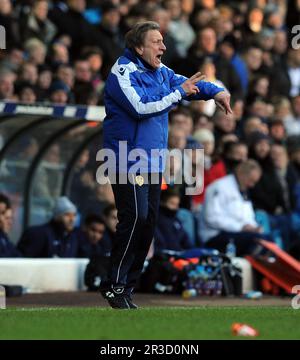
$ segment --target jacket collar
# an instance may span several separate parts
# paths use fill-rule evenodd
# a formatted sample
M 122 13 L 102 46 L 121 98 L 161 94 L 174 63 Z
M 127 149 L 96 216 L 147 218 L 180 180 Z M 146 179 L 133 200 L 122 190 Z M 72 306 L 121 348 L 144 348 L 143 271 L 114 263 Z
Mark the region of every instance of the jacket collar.
M 151 66 L 147 63 L 134 51 L 130 49 L 126 48 L 124 52 L 124 56 L 130 60 L 130 61 L 134 62 L 137 66 L 145 71 L 155 71 L 156 69 Z

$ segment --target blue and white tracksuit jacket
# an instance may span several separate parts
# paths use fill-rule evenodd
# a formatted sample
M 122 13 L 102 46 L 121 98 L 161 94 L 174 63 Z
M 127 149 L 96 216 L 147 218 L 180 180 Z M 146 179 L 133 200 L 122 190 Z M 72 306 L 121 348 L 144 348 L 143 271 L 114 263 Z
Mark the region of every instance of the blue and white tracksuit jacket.
M 106 114 L 103 125 L 103 147 L 112 150 L 116 155 L 117 172 L 131 172 L 132 166 L 139 160 L 141 165 L 140 172 L 163 172 L 165 164 L 164 151 L 167 147 L 168 137 L 168 112 L 183 100 L 208 100 L 213 98 L 216 94 L 224 89 L 203 80 L 196 84 L 201 92 L 192 96 L 187 96 L 181 85 L 187 78 L 183 76 L 175 74 L 173 70 L 162 64 L 158 69 L 153 69 L 131 50 L 125 49 L 124 53 L 113 66 L 106 82 L 104 98 Z M 124 147 L 120 152 L 123 157 L 134 149 L 141 149 L 146 152 L 138 152 L 138 157 L 119 159 L 119 145 L 119 141 L 127 141 L 127 153 L 124 155 Z M 164 155 L 159 159 L 159 154 Z

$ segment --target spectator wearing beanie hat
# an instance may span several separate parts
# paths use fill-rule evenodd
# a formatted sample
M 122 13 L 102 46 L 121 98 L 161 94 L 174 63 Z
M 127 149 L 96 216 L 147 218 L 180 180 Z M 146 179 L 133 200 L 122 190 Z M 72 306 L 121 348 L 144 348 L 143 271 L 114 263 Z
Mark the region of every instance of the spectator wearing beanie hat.
M 70 258 L 78 257 L 79 252 L 80 232 L 75 227 L 75 222 L 77 211 L 76 206 L 66 197 L 59 197 L 56 201 L 53 211 L 52 219 L 47 224 L 29 227 L 23 234 L 18 244 L 18 248 L 25 257 L 40 258 L 49 258 L 53 257 Z
M 57 104 L 65 104 L 68 102 L 68 98 L 70 90 L 70 89 L 64 82 L 60 80 L 57 80 L 53 82 L 49 90 L 50 96 L 50 101 Z
M 76 215 L 77 211 L 76 206 L 65 196 L 64 196 L 57 199 L 53 210 L 53 218 L 57 218 L 67 213 L 71 213 Z

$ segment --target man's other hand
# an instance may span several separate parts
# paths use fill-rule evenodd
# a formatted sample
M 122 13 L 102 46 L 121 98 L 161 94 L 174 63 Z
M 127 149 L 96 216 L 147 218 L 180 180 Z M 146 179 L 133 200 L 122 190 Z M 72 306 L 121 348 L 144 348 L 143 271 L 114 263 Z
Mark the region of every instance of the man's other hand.
M 213 97 L 217 106 L 223 110 L 226 114 L 232 114 L 233 112 L 230 105 L 230 94 L 226 91 L 222 91 L 218 93 Z
M 205 78 L 205 75 L 202 75 L 201 72 L 197 72 L 183 83 L 182 82 L 181 86 L 189 97 L 189 95 L 195 95 L 193 94 L 199 93 L 200 90 L 199 89 L 195 84 Z

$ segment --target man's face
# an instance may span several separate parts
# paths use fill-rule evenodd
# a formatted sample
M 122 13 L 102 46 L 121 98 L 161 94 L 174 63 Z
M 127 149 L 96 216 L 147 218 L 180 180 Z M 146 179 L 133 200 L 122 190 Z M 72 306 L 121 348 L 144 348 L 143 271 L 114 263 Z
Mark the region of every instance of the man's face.
M 7 207 L 5 203 L 3 202 L 1 202 L 0 205 L 0 229 L 3 230 L 4 223 L 5 219 L 4 219 Z
M 288 165 L 288 161 L 289 161 L 287 153 L 284 147 L 280 145 L 276 145 L 276 144 L 272 146 L 271 151 L 271 157 L 273 161 L 275 166 L 277 169 L 286 170 L 286 169 Z
M 33 9 L 35 15 L 39 20 L 43 21 L 47 18 L 48 10 L 48 2 L 46 1 L 41 1 L 36 3 Z
M 98 243 L 98 242 L 102 240 L 105 229 L 105 228 L 104 224 L 95 222 L 86 227 L 86 232 L 88 239 L 89 242 L 94 245 Z
M 53 51 L 54 53 L 53 57 L 53 61 L 58 62 L 56 63 L 68 64 L 69 60 L 69 54 L 67 46 L 63 45 L 65 44 L 58 43 L 53 45 Z
M 216 126 L 224 132 L 226 133 L 230 133 L 234 131 L 236 126 L 236 122 L 233 114 L 228 114 L 222 113 L 216 118 L 215 122 Z
M 170 20 L 170 16 L 169 12 L 163 9 L 160 9 L 154 12 L 153 16 L 152 20 L 158 23 L 160 27 L 160 30 L 163 34 L 167 32 L 169 27 Z
M 276 53 L 281 54 L 285 53 L 287 49 L 288 45 L 287 36 L 285 31 L 277 31 L 275 34 L 274 46 L 273 49 Z
M 246 135 L 247 136 L 253 132 L 257 131 L 261 131 L 262 129 L 262 123 L 261 119 L 257 117 L 254 117 L 247 120 L 244 126 L 244 131 Z
M 300 97 L 299 95 L 297 96 L 293 99 L 293 108 L 296 115 L 296 116 L 300 116 Z
M 258 170 L 253 170 L 249 172 L 251 173 L 245 174 L 241 174 L 240 178 L 240 182 L 241 182 L 244 188 L 249 189 L 254 187 L 259 180 L 261 176 L 261 172 Z
M 0 4 L 1 12 L 3 15 L 7 15 L 11 13 L 12 9 L 12 5 L 10 0 L 0 0 Z
M 210 156 L 212 155 L 214 151 L 215 145 L 214 141 L 210 141 L 211 140 L 207 141 L 202 141 L 202 144 L 204 148 L 204 151 L 205 155 Z
M 200 32 L 200 38 L 199 40 L 201 49 L 205 52 L 207 53 L 211 53 L 215 52 L 216 48 L 217 40 L 215 31 L 212 29 L 208 28 Z
M 10 232 L 12 228 L 13 222 L 13 216 L 12 209 L 7 209 L 3 215 L 2 217 L 3 223 L 3 230 L 6 234 Z
M 159 31 L 157 30 L 150 30 L 145 34 L 144 44 L 138 48 L 136 48 L 137 53 L 142 57 L 144 61 L 145 61 L 154 68 L 157 69 L 160 67 L 161 63 L 161 58 L 166 49 L 166 48 L 163 42 L 163 38 Z
M 14 91 L 14 80 L 12 76 L 8 75 L 7 75 L 3 77 L 0 82 L 0 96 L 2 96 L 4 98 L 12 96 Z
M 257 48 L 252 48 L 250 49 L 249 49 L 246 55 L 246 60 L 247 64 L 251 71 L 252 70 L 257 70 L 261 66 L 263 58 L 263 53 L 261 49 Z
M 178 210 L 180 202 L 180 197 L 178 196 L 173 196 L 169 198 L 165 203 L 165 205 L 168 209 L 173 210 Z
M 7 208 L 6 204 L 3 202 L 1 202 L 0 205 L 0 216 L 4 214 Z
M 220 51 L 221 53 L 225 58 L 230 60 L 234 54 L 234 50 L 232 46 L 228 43 L 227 42 L 220 44 Z
M 85 11 L 86 5 L 86 0 L 69 0 L 68 3 L 69 7 L 75 10 L 76 11 L 81 13 Z
M 269 155 L 270 151 L 270 144 L 268 140 L 262 140 L 255 144 L 255 147 L 254 147 L 256 155 L 261 159 L 263 159 L 267 157 Z
M 35 65 L 31 64 L 26 64 L 23 69 L 22 75 L 22 79 L 29 82 L 29 83 L 34 84 L 35 84 L 38 78 L 38 73 L 37 68 Z
M 178 149 L 182 150 L 185 148 L 186 144 L 186 138 L 185 133 L 182 129 L 176 128 L 175 128 L 170 132 L 169 137 L 169 147 L 172 149 Z
M 192 117 L 188 116 L 184 114 L 177 114 L 173 117 L 172 121 L 172 125 L 173 124 L 175 128 L 183 130 L 186 136 L 188 136 L 192 134 L 193 128 L 193 121 Z
M 75 65 L 75 76 L 77 80 L 84 82 L 89 82 L 91 79 L 92 74 L 91 71 L 90 65 L 88 61 L 78 61 Z
M 230 159 L 236 160 L 239 161 L 243 161 L 247 160 L 248 156 L 248 150 L 247 146 L 243 145 L 237 145 L 239 146 L 234 146 L 230 155 Z
M 119 27 L 118 26 L 120 22 L 121 17 L 120 13 L 118 9 L 113 9 L 104 14 L 103 19 L 104 20 L 106 24 L 111 24 L 109 25 L 113 28 Z
M 88 60 L 90 65 L 91 70 L 95 72 L 98 72 L 101 68 L 103 64 L 103 60 L 101 55 L 99 54 L 92 54 L 89 58 Z
M 117 210 L 115 209 L 114 211 L 113 209 L 105 219 L 106 224 L 110 231 L 111 230 L 114 234 L 116 231 L 116 229 L 118 221 L 117 214 Z
M 57 90 L 51 94 L 51 100 L 53 103 L 60 104 L 66 104 L 68 100 L 68 96 L 66 92 L 63 90 Z
M 39 76 L 39 87 L 40 87 L 47 90 L 50 86 L 52 81 L 52 73 L 50 71 L 46 70 L 46 71 L 41 72 Z
M 72 68 L 69 68 L 63 67 L 58 70 L 58 78 L 64 82 L 71 88 L 73 87 L 74 83 L 74 72 Z
M 59 215 L 58 221 L 62 223 L 66 231 L 69 232 L 73 231 L 75 223 L 76 215 L 77 214 L 73 213 L 69 212 L 71 213 L 66 213 L 60 216 Z

